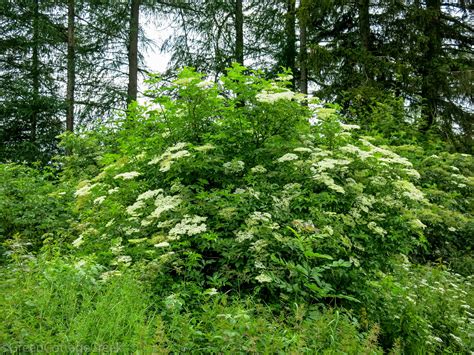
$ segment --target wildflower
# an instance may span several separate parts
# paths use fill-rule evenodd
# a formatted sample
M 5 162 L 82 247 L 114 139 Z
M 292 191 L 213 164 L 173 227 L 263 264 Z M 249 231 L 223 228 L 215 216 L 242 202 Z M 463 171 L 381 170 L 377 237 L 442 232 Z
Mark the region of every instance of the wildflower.
M 448 231 L 452 232 L 456 232 L 457 230 L 457 229 L 453 227 L 450 227 L 449 226 Z
M 131 172 L 127 172 L 119 174 L 114 177 L 114 179 L 120 179 L 127 180 L 132 179 L 142 174 L 138 173 L 140 172 L 133 171 Z
M 97 184 L 95 184 L 91 185 L 87 184 L 76 191 L 74 195 L 76 196 L 74 197 L 80 197 L 87 196 L 91 191 L 93 187 L 97 186 Z
M 163 248 L 168 247 L 171 245 L 167 242 L 160 242 L 162 243 L 155 244 L 154 247 L 159 248 Z
M 204 152 L 215 149 L 215 146 L 214 146 L 210 144 L 206 144 L 204 145 L 195 147 L 193 148 L 197 151 Z
M 72 245 L 77 248 L 81 245 L 82 245 L 84 241 L 83 239 L 83 235 L 80 236 L 72 242 Z
M 101 197 L 97 197 L 93 202 L 94 204 L 98 204 L 98 205 L 102 204 L 106 197 L 107 196 L 99 196 Z
M 156 209 L 152 212 L 149 218 L 159 218 L 162 213 L 166 211 L 171 210 L 177 207 L 182 201 L 182 199 L 178 196 L 166 196 L 162 194 L 159 194 L 156 199 L 155 202 Z
M 162 189 L 157 189 L 159 190 L 149 190 L 139 195 L 137 198 L 138 201 L 142 200 L 146 200 L 154 197 L 160 193 L 164 192 L 163 191 Z
M 410 223 L 413 227 L 417 228 L 421 228 L 422 229 L 426 228 L 426 225 L 422 223 L 419 219 L 415 219 L 410 222 Z
M 384 229 L 379 226 L 374 222 L 369 222 L 367 226 L 368 226 L 369 229 L 375 233 L 383 236 L 384 235 L 387 233 Z
M 276 93 L 272 93 L 265 90 L 262 91 L 262 92 L 256 95 L 256 100 L 263 103 L 272 103 L 276 102 L 280 100 L 291 100 L 295 97 L 295 93 L 291 91 L 285 91 Z
M 254 236 L 254 234 L 250 231 L 246 230 L 244 231 L 240 231 L 236 232 L 236 241 L 240 243 L 244 242 L 245 240 L 249 240 L 253 238 Z
M 257 174 L 257 173 L 261 173 L 263 174 L 267 172 L 267 169 L 261 165 L 258 165 L 256 166 L 252 168 L 251 167 L 251 172 Z
M 122 273 L 120 271 L 116 270 L 110 270 L 112 271 L 108 271 L 101 274 L 100 277 L 101 281 L 105 282 L 106 281 L 110 278 L 122 275 Z
M 298 155 L 292 153 L 288 153 L 277 159 L 277 162 L 282 163 L 282 162 L 298 160 L 299 159 Z
M 132 205 L 127 207 L 126 210 L 127 214 L 131 215 L 132 217 L 136 217 L 140 216 L 141 213 L 138 212 L 138 210 L 143 208 L 144 206 L 145 208 L 145 202 L 142 200 L 138 200 Z
M 122 256 L 117 257 L 116 261 L 120 264 L 128 265 L 132 262 L 132 258 L 130 256 L 126 255 L 122 255 Z
M 352 124 L 346 124 L 339 122 L 339 124 L 342 130 L 347 130 L 360 129 L 360 126 Z
M 244 170 L 245 164 L 243 161 L 237 160 L 238 161 L 227 162 L 223 164 L 224 169 L 226 174 L 238 173 Z
M 109 195 L 119 191 L 119 187 L 114 187 L 116 188 L 109 189 L 108 192 Z
M 207 229 L 206 225 L 203 223 L 208 217 L 202 217 L 195 215 L 193 216 L 185 215 L 183 219 L 172 228 L 169 232 L 170 236 L 175 237 L 172 239 L 179 239 L 179 235 L 186 235 L 190 236 L 202 233 L 206 231 Z
M 197 87 L 205 89 L 210 88 L 214 86 L 214 83 L 210 81 L 209 81 L 205 80 L 207 81 L 202 81 L 196 84 Z
M 261 283 L 268 283 L 272 281 L 273 280 L 272 277 L 267 274 L 265 274 L 263 273 L 255 277 L 256 280 Z
M 294 149 L 293 150 L 293 151 L 298 152 L 306 152 L 311 153 L 312 151 L 312 149 L 305 147 L 299 147 Z
M 218 292 L 216 288 L 211 288 L 207 289 L 204 293 L 205 295 L 209 295 L 210 296 L 218 294 Z

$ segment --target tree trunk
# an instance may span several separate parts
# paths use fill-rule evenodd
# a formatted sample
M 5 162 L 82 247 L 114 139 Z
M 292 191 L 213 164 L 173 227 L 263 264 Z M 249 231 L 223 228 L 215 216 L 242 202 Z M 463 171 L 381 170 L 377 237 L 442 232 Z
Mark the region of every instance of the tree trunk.
M 66 96 L 67 106 L 66 129 L 69 131 L 73 132 L 74 126 L 74 100 L 75 78 L 75 0 L 68 0 L 68 35 L 67 66 L 67 98 Z
M 236 35 L 235 48 L 235 58 L 236 62 L 242 65 L 244 64 L 244 43 L 243 24 L 244 20 L 243 19 L 243 5 L 242 0 L 235 0 L 235 31 Z
M 39 72 L 39 0 L 35 0 L 34 4 L 33 21 L 33 36 L 32 43 L 33 41 L 32 62 L 32 72 L 33 98 L 32 113 L 30 138 L 31 142 L 35 142 L 37 134 L 37 125 L 39 110 L 39 93 L 40 89 Z
M 285 19 L 285 26 L 286 42 L 284 52 L 284 66 L 290 69 L 295 77 L 296 73 L 296 24 L 295 26 L 296 18 L 296 0 L 287 0 L 287 11 Z M 295 85 L 295 80 L 293 77 L 292 82 L 293 89 Z
M 437 102 L 439 98 L 439 83 L 441 79 L 437 74 L 437 68 L 436 63 L 438 59 L 442 54 L 442 46 L 440 29 L 441 5 L 441 0 L 427 0 L 426 16 L 427 16 L 425 27 L 425 35 L 428 39 L 427 48 L 423 56 L 422 67 L 421 69 L 422 81 L 421 95 L 423 100 L 422 111 L 422 117 L 425 121 L 420 128 L 424 132 L 428 131 L 434 123 L 437 112 Z
M 300 89 L 301 93 L 306 94 L 308 93 L 308 78 L 307 55 L 307 11 L 306 4 L 305 0 L 301 0 L 298 14 L 299 12 L 300 42 L 299 54 L 300 74 Z
M 138 42 L 139 20 L 139 12 L 140 0 L 132 0 L 131 3 L 130 21 L 129 30 L 128 56 L 129 64 L 129 79 L 127 95 L 127 103 L 129 104 L 133 101 L 137 101 L 138 81 Z
M 359 27 L 359 32 L 361 44 L 362 54 L 362 67 L 367 80 L 373 80 L 371 66 L 369 62 L 369 58 L 371 49 L 370 36 L 370 27 L 369 0 L 359 0 L 358 3 Z

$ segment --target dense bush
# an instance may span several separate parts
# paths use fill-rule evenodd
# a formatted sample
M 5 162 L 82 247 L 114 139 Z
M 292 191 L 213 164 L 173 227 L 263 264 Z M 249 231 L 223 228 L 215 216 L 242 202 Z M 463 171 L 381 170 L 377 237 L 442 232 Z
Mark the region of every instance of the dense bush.
M 152 75 L 147 105 L 132 104 L 127 114 L 92 131 L 64 135 L 62 145 L 69 154 L 56 160 L 61 171 L 54 174 L 11 164 L 1 166 L 1 230 L 8 260 L 3 270 L 1 309 L 5 309 L 1 340 L 18 348 L 23 344 L 82 344 L 96 349 L 99 345 L 119 343 L 128 351 L 193 352 L 293 352 L 306 351 L 364 353 L 468 352 L 472 347 L 472 262 L 473 158 L 469 155 L 447 153 L 434 143 L 423 147 L 411 143 L 416 138 L 392 133 L 390 128 L 403 111 L 391 98 L 369 109 L 370 119 L 365 128 L 345 123 L 336 106 L 313 103 L 290 91 L 287 72 L 274 81 L 237 65 L 216 83 L 205 80 L 204 76 L 187 67 L 170 83 Z M 374 132 L 375 122 L 387 121 L 378 133 Z

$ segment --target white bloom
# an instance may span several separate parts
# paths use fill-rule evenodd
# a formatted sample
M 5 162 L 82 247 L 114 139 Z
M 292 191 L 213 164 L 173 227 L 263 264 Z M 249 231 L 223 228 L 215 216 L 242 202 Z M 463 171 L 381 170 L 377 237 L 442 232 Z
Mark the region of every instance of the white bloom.
M 245 167 L 245 163 L 243 161 L 237 160 L 239 161 L 233 161 L 224 163 L 223 166 L 225 170 L 225 173 L 228 174 L 237 173 L 243 171 Z
M 193 148 L 197 151 L 204 152 L 215 149 L 215 146 L 214 146 L 210 144 L 206 144 L 204 145 L 195 147 Z
M 126 255 L 122 255 L 122 256 L 117 257 L 116 262 L 120 264 L 128 265 L 132 262 L 132 258 L 130 256 Z
M 140 172 L 133 171 L 131 172 L 127 172 L 119 174 L 114 177 L 114 179 L 120 179 L 127 180 L 132 179 L 142 174 L 138 173 Z
M 116 188 L 109 189 L 108 192 L 109 195 L 119 191 L 119 187 L 114 187 Z
M 169 231 L 169 235 L 176 238 L 172 239 L 179 239 L 179 235 L 186 235 L 190 236 L 202 233 L 208 229 L 204 223 L 200 223 L 207 220 L 207 217 L 202 217 L 195 215 L 193 216 L 185 215 L 183 219 L 178 223 Z
M 218 292 L 216 288 L 210 288 L 208 289 L 203 293 L 210 296 L 218 294 Z
M 402 180 L 397 180 L 394 184 L 397 189 L 401 191 L 403 196 L 407 197 L 409 199 L 417 201 L 421 201 L 424 200 L 424 194 L 418 189 L 410 182 Z
M 387 233 L 384 229 L 379 226 L 374 222 L 369 222 L 367 226 L 368 226 L 369 229 L 375 233 L 383 236 L 384 235 Z
M 76 196 L 74 197 L 79 197 L 86 196 L 90 194 L 92 188 L 98 185 L 96 184 L 90 185 L 88 184 L 84 186 L 76 191 L 74 195 Z
M 162 243 L 155 244 L 154 247 L 161 248 L 169 247 L 171 245 L 167 242 L 160 242 Z
M 115 218 L 112 218 L 106 225 L 107 228 L 111 227 L 115 221 Z
M 162 213 L 166 211 L 171 210 L 177 207 L 182 201 L 182 199 L 178 196 L 166 196 L 162 194 L 159 194 L 156 199 L 155 202 L 156 209 L 154 210 L 148 218 L 159 218 Z
M 298 147 L 294 149 L 293 150 L 293 151 L 298 152 L 306 152 L 311 153 L 313 150 L 309 148 L 305 147 Z
M 262 174 L 267 172 L 267 169 L 261 165 L 258 165 L 256 166 L 252 168 L 251 167 L 251 172 L 254 173 L 262 173 Z
M 351 124 L 346 124 L 339 122 L 341 123 L 339 123 L 342 130 L 347 130 L 360 129 L 360 126 Z
M 136 233 L 140 232 L 140 230 L 136 228 L 125 228 L 124 231 L 125 229 L 125 234 L 128 235 L 133 235 L 131 234 Z
M 243 231 L 239 231 L 235 233 L 237 238 L 236 239 L 237 242 L 241 243 L 245 241 L 245 240 L 249 240 L 253 238 L 254 236 L 254 234 L 250 231 L 247 230 Z
M 122 275 L 122 273 L 120 271 L 116 270 L 113 270 L 105 272 L 100 275 L 100 279 L 104 282 L 108 280 L 109 278 Z
M 456 232 L 457 230 L 457 229 L 453 227 L 450 227 L 449 226 L 448 231 L 452 232 Z
M 107 196 L 99 196 L 101 197 L 97 197 L 93 202 L 94 204 L 98 204 L 99 205 L 103 203 L 106 197 Z
M 80 236 L 72 242 L 72 245 L 77 248 L 81 245 L 83 244 L 84 240 L 83 241 L 83 237 L 82 235 Z
M 273 280 L 272 277 L 267 274 L 263 273 L 254 278 L 259 282 L 262 283 L 268 283 L 272 281 Z
M 214 83 L 210 81 L 205 80 L 207 81 L 202 81 L 196 84 L 197 87 L 202 88 L 204 89 L 213 87 L 214 85 Z
M 295 93 L 291 91 L 285 91 L 276 93 L 272 93 L 264 90 L 262 92 L 256 95 L 257 102 L 258 101 L 264 103 L 272 103 L 276 102 L 280 100 L 291 100 L 295 97 Z
M 142 200 L 138 200 L 132 205 L 127 207 L 126 212 L 133 217 L 137 217 L 140 216 L 141 213 L 138 212 L 138 210 L 143 208 L 144 206 L 145 208 L 145 202 Z
M 426 225 L 422 223 L 419 219 L 415 219 L 410 222 L 410 223 L 413 227 L 417 228 L 421 228 L 422 229 L 426 228 Z
M 288 153 L 277 159 L 277 162 L 282 163 L 282 162 L 298 160 L 299 159 L 298 155 L 292 153 Z
M 146 200 L 152 198 L 153 198 L 158 195 L 158 194 L 163 192 L 162 188 L 157 190 L 149 190 L 141 194 L 137 197 L 137 200 Z

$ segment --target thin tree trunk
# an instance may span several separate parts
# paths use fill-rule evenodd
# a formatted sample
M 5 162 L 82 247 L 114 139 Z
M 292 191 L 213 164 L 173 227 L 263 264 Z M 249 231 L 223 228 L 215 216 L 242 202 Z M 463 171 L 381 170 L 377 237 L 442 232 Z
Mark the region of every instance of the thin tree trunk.
M 235 48 L 235 58 L 236 62 L 242 65 L 244 64 L 244 43 L 243 24 L 244 20 L 243 19 L 243 5 L 242 0 L 235 0 L 235 31 L 236 35 Z
M 75 0 L 68 0 L 68 40 L 67 63 L 67 98 L 66 96 L 67 106 L 66 129 L 69 131 L 73 132 L 74 126 L 74 100 L 75 78 Z
M 284 66 L 290 69 L 295 77 L 296 73 L 296 24 L 295 26 L 296 18 L 296 0 L 287 0 L 287 11 L 285 21 L 285 26 L 286 42 L 284 52 Z M 295 80 L 293 77 L 292 82 L 293 89 L 295 85 Z
M 301 93 L 306 94 L 308 93 L 308 79 L 307 56 L 307 14 L 306 1 L 302 0 L 300 2 L 299 12 L 300 38 L 299 60 L 300 64 L 300 89 Z
M 427 0 L 426 16 L 428 17 L 425 27 L 425 35 L 428 40 L 427 49 L 423 57 L 421 73 L 422 75 L 422 82 L 421 95 L 423 100 L 422 111 L 422 115 L 425 121 L 421 127 L 421 131 L 425 132 L 429 130 L 434 123 L 437 112 L 437 102 L 439 98 L 439 84 L 441 80 L 437 74 L 437 67 L 436 62 L 441 55 L 442 46 L 440 28 L 441 4 L 441 0 Z
M 31 142 L 35 142 L 37 134 L 37 126 L 39 106 L 39 89 L 40 85 L 39 76 L 39 0 L 35 0 L 34 4 L 33 23 L 33 41 L 32 64 L 32 70 L 33 92 L 33 101 L 30 138 Z
M 139 12 L 140 0 L 132 0 L 131 3 L 130 21 L 129 34 L 128 52 L 129 68 L 129 79 L 127 97 L 127 103 L 131 103 L 132 101 L 136 101 L 137 97 L 138 87 L 138 42 L 139 20 Z
M 369 62 L 369 58 L 371 49 L 370 36 L 370 27 L 369 0 L 359 0 L 358 3 L 359 27 L 359 32 L 362 50 L 362 67 L 364 71 L 365 75 L 368 80 L 373 80 L 371 66 Z

